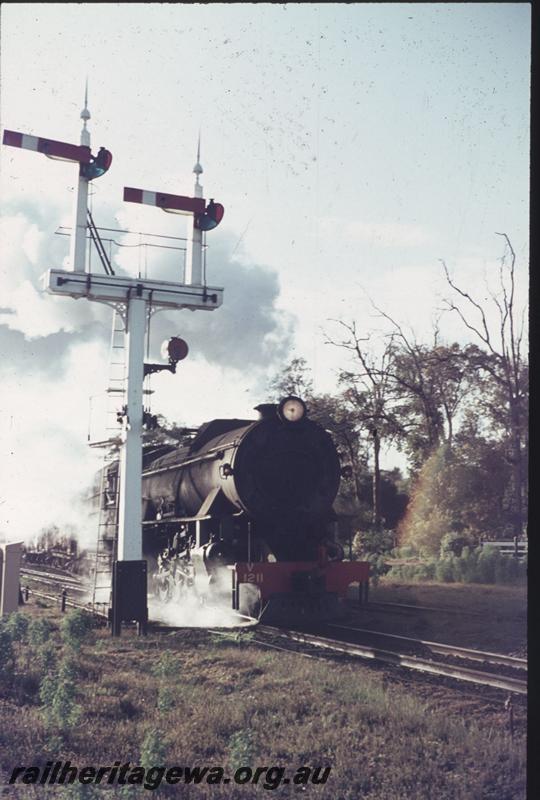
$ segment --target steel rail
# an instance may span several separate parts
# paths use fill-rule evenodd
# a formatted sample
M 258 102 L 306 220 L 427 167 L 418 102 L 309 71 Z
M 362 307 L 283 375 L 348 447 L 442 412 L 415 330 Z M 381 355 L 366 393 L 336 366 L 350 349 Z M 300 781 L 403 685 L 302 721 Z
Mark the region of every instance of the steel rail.
M 289 631 L 262 625 L 259 630 L 300 644 L 316 646 L 355 657 L 359 657 L 403 667 L 440 676 L 448 677 L 475 684 L 493 687 L 520 694 L 527 695 L 527 682 L 523 680 L 504 676 L 498 676 L 463 667 L 448 665 L 434 662 L 428 659 L 410 656 L 397 652 L 349 643 L 320 636 Z
M 67 598 L 65 598 L 65 605 L 80 609 L 94 615 L 107 619 L 108 617 L 108 613 L 96 609 L 86 604 L 74 601 Z M 58 604 L 61 602 L 62 598 L 58 596 L 50 595 L 37 591 L 33 589 L 29 589 L 29 596 L 35 595 L 34 596 L 52 601 Z
M 55 576 L 52 574 L 38 574 L 24 570 L 21 570 L 21 575 L 27 580 L 38 582 L 48 585 L 60 587 L 60 586 L 68 590 L 76 592 L 84 592 L 89 589 L 82 584 L 74 581 L 64 580 L 62 576 Z
M 482 651 L 409 637 L 361 628 L 352 627 L 335 623 L 326 623 L 327 627 L 360 633 L 371 636 L 397 640 L 423 646 L 440 655 L 447 655 L 500 666 L 506 666 L 527 671 L 527 660 L 520 658 L 503 654 Z
M 49 571 L 45 568 L 42 569 L 33 567 L 28 565 L 22 565 L 20 571 L 28 576 L 37 577 L 35 578 L 42 577 L 53 578 L 59 581 L 63 580 L 63 581 L 80 584 L 82 583 L 80 578 L 74 575 L 68 575 Z
M 367 605 L 368 610 L 377 610 L 377 608 L 394 610 L 399 611 L 425 611 L 438 613 L 442 614 L 446 613 L 451 614 L 464 614 L 462 610 L 453 608 L 435 607 L 424 606 L 413 604 L 408 604 L 388 602 L 369 601 Z M 467 615 L 482 616 L 481 612 L 467 610 Z

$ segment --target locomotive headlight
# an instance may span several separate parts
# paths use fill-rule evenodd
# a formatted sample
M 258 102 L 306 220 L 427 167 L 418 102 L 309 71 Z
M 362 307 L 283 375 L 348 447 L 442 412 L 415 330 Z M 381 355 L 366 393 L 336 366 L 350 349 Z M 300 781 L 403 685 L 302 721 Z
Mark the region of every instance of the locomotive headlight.
M 301 399 L 295 396 L 290 396 L 283 399 L 278 406 L 278 415 L 284 422 L 297 422 L 304 418 L 306 414 L 306 405 Z

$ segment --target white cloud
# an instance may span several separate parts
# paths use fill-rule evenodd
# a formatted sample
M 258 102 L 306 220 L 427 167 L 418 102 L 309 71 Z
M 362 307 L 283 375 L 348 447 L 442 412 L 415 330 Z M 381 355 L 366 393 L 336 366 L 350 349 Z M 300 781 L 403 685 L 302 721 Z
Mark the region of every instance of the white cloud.
M 435 237 L 425 227 L 415 223 L 385 222 L 363 222 L 355 220 L 348 221 L 334 217 L 322 217 L 320 221 L 321 232 L 325 235 L 336 237 L 339 231 L 339 239 L 357 243 L 375 245 L 386 248 L 405 247 L 417 247 L 432 243 Z

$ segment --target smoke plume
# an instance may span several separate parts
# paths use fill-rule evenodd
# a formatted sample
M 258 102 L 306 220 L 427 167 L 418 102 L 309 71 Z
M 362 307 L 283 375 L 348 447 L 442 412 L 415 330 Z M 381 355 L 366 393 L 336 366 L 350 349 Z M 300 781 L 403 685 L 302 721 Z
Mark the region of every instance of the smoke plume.
M 61 219 L 61 208 L 52 203 L 46 208 L 23 201 L 8 204 L 2 222 L 2 236 L 5 246 L 0 282 L 2 301 L 0 311 L 0 377 L 4 391 L 0 417 L 0 453 L 7 477 L 3 481 L 0 502 L 0 535 L 30 542 L 45 526 L 73 526 L 85 542 L 91 543 L 96 535 L 79 495 L 90 486 L 100 463 L 99 454 L 86 447 L 89 397 L 105 393 L 107 380 L 111 309 L 98 303 L 51 296 L 41 291 L 40 278 L 48 267 L 66 267 L 69 238 L 53 235 Z M 223 308 L 212 312 L 160 312 L 152 318 L 149 358 L 158 361 L 160 342 L 174 334 L 187 338 L 191 352 L 180 375 L 155 378 L 154 411 L 193 425 L 200 423 L 200 408 L 209 416 L 241 415 L 263 398 L 255 395 L 270 368 L 285 356 L 291 337 L 293 318 L 277 309 L 280 289 L 276 273 L 264 267 L 231 258 L 232 238 L 225 235 L 215 237 L 208 259 L 209 284 L 226 287 Z M 148 276 L 179 279 L 178 263 L 168 250 L 158 251 Z M 136 249 L 111 251 L 117 274 L 131 274 L 138 269 Z M 113 228 L 123 216 L 108 209 L 98 223 Z M 101 272 L 94 253 L 91 269 Z M 244 399 L 251 393 L 254 401 Z

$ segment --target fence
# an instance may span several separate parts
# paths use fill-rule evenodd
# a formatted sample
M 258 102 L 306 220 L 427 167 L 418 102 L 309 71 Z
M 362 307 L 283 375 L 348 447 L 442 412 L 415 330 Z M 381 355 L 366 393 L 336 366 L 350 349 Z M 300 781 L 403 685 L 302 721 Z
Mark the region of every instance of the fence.
M 485 541 L 481 542 L 481 546 L 487 546 L 497 548 L 502 555 L 512 555 L 517 558 L 526 556 L 528 552 L 528 539 L 519 539 L 518 537 L 514 537 L 514 539 L 502 541 Z

